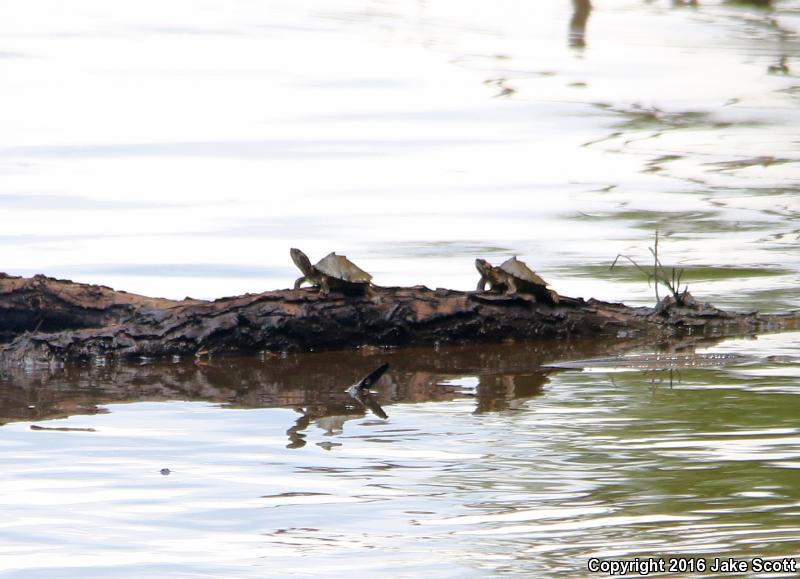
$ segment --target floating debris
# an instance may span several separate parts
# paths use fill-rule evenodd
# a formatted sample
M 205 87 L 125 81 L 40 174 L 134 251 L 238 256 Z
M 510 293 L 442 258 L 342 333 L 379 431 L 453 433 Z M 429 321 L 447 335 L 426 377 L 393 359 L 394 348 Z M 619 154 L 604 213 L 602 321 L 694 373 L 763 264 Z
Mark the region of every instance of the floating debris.
M 62 427 L 44 427 L 36 425 L 31 425 L 29 429 L 36 431 L 48 431 L 71 432 L 96 432 L 95 428 L 84 428 Z
M 655 354 L 641 354 L 557 362 L 543 366 L 548 368 L 569 369 L 604 368 L 619 368 L 645 370 L 660 370 L 702 368 L 719 368 L 729 366 L 738 366 L 772 361 L 768 358 L 730 353 L 708 354 L 681 354 L 657 353 Z
M 359 381 L 348 388 L 346 392 L 352 396 L 358 393 L 362 393 L 368 391 L 370 387 L 376 383 L 388 369 L 390 364 L 384 363 Z
M 361 405 L 371 410 L 374 414 L 383 419 L 387 419 L 388 416 L 377 401 L 372 395 L 369 388 L 379 380 L 389 367 L 389 363 L 384 363 L 359 381 L 351 386 L 346 390 L 347 394 Z

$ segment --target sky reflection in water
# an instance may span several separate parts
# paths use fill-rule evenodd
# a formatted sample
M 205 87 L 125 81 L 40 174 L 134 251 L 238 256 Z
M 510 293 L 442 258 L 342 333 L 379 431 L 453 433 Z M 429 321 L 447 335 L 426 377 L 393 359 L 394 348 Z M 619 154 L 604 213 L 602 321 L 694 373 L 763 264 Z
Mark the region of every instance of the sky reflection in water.
M 0 60 L 0 89 L 7 104 L 0 113 L 0 204 L 4 217 L 4 271 L 23 274 L 42 272 L 152 295 L 214 297 L 288 286 L 293 281 L 287 248 L 299 245 L 314 259 L 334 250 L 347 253 L 384 284 L 474 287 L 473 253 L 499 259 L 515 253 L 525 257 L 563 294 L 642 302 L 651 300 L 646 284 L 582 278 L 574 268 L 607 265 L 618 252 L 644 258 L 655 227 L 664 235 L 664 259 L 680 265 L 770 267 L 781 262 L 790 272 L 769 289 L 747 277 L 699 282 L 694 289 L 732 307 L 797 308 L 797 296 L 760 294 L 798 280 L 797 131 L 800 126 L 792 58 L 797 52 L 798 3 L 786 0 L 773 12 L 728 3 L 704 2 L 699 9 L 619 0 L 597 5 L 589 18 L 583 48 L 569 35 L 571 3 L 394 2 L 271 3 L 268 13 L 255 1 L 228 5 L 172 2 L 169 9 L 145 3 L 118 5 L 112 12 L 102 1 L 82 0 L 74 11 L 43 0 L 14 7 L 14 18 L 4 20 L 5 53 L 25 56 Z M 171 264 L 186 264 L 194 274 L 170 275 Z M 221 272 L 214 264 L 226 264 L 237 271 Z

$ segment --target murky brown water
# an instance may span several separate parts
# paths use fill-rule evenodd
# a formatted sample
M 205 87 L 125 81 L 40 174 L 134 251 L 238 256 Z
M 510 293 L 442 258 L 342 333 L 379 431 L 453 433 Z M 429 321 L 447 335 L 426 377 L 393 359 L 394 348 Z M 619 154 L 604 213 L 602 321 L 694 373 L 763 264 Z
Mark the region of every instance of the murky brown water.
M 0 269 L 13 274 L 46 273 L 153 295 L 214 297 L 288 286 L 296 276 L 287 248 L 301 246 L 314 260 L 334 249 L 347 254 L 384 284 L 475 288 L 474 258 L 520 255 L 562 294 L 652 304 L 653 294 L 634 267 L 607 268 L 618 253 L 647 263 L 654 230 L 660 230 L 662 261 L 681 267 L 694 295 L 722 307 L 776 311 L 800 307 L 798 40 L 800 1 L 776 0 L 770 10 L 743 3 L 701 0 L 698 8 L 665 1 L 599 0 L 586 20 L 567 2 L 443 0 L 124 2 L 34 0 L 0 7 Z M 8 371 L 0 376 L 0 513 L 0 571 L 8 577 L 304 576 L 579 576 L 590 557 L 800 555 L 800 512 L 797 333 L 698 345 L 698 353 L 733 353 L 755 360 L 747 365 L 660 371 L 603 366 L 588 371 L 543 369 L 546 362 L 621 354 L 624 345 L 587 343 L 315 354 L 276 358 L 70 369 L 53 375 Z M 345 387 L 385 360 L 392 367 L 365 406 L 346 396 Z

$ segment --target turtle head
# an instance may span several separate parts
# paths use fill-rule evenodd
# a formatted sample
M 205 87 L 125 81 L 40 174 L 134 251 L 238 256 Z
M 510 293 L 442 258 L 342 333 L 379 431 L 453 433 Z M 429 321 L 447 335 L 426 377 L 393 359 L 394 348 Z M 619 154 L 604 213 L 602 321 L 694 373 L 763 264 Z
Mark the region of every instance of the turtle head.
M 491 264 L 487 261 L 483 259 L 477 258 L 475 261 L 475 265 L 478 272 L 484 277 L 488 278 L 492 270 Z
M 309 259 L 304 252 L 296 248 L 290 248 L 290 255 L 294 263 L 300 270 L 305 276 L 313 275 L 313 268 Z

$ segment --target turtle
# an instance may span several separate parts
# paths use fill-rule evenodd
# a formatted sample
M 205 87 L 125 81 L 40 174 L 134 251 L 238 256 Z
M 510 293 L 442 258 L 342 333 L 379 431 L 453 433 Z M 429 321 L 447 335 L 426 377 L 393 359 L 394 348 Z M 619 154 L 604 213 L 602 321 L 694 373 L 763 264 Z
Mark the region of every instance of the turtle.
M 295 281 L 294 288 L 298 289 L 303 283 L 307 282 L 319 287 L 321 296 L 327 296 L 331 290 L 337 290 L 349 294 L 371 294 L 371 282 L 372 276 L 358 267 L 343 255 L 337 255 L 334 251 L 312 266 L 308 257 L 300 249 L 290 248 L 291 259 L 304 275 Z
M 484 291 L 488 282 L 491 291 L 500 291 L 507 294 L 530 294 L 538 301 L 554 305 L 559 303 L 560 299 L 556 292 L 547 288 L 547 283 L 524 263 L 514 256 L 498 266 L 491 265 L 488 261 L 481 259 L 475 259 L 476 268 L 481 275 L 476 291 Z

